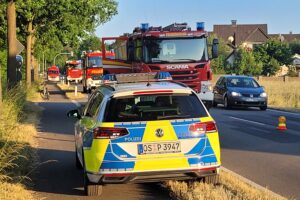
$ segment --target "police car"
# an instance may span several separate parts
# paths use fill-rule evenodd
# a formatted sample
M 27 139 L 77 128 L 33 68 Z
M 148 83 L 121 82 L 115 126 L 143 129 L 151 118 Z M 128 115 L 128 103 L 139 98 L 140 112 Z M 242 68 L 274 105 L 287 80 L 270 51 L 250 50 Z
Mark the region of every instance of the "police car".
M 79 119 L 75 125 L 76 165 L 84 169 L 84 188 L 88 196 L 101 195 L 103 184 L 111 184 L 133 182 L 157 182 L 165 180 L 184 180 L 188 179 L 203 180 L 209 183 L 217 183 L 220 164 L 220 149 L 218 131 L 214 120 L 210 115 L 201 101 L 193 90 L 182 84 L 170 81 L 168 73 L 144 73 L 136 74 L 107 75 L 103 80 L 104 84 L 95 90 L 90 97 L 87 104 L 81 111 L 75 110 L 70 111 L 67 115 Z

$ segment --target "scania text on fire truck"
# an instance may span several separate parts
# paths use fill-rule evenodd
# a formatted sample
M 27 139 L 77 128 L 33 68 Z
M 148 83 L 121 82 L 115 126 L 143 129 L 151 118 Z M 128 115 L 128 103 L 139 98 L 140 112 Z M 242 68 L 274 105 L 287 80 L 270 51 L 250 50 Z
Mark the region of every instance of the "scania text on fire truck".
M 66 61 L 66 66 L 65 64 L 67 76 L 67 81 L 82 81 L 82 76 L 83 72 L 82 71 L 82 67 L 81 60 L 68 60 L 70 61 Z
M 103 68 L 102 59 L 102 52 L 100 51 L 97 51 L 93 52 L 83 52 L 82 58 L 83 74 L 82 80 L 83 86 L 83 91 L 85 92 L 90 91 L 98 86 L 100 86 L 101 82 L 102 75 L 106 72 Z M 114 59 L 114 53 L 112 52 L 107 52 L 107 57 L 113 59 Z
M 170 73 L 174 81 L 183 83 L 195 90 L 202 101 L 209 107 L 212 105 L 213 97 L 211 81 L 212 77 L 212 71 L 210 67 L 210 59 L 218 57 L 218 40 L 214 38 L 212 46 L 212 55 L 209 59 L 208 48 L 208 44 L 207 40 L 208 34 L 204 29 L 204 22 L 198 22 L 196 30 L 192 30 L 186 23 L 175 23 L 165 27 L 151 27 L 147 24 L 143 24 L 139 27 L 135 28 L 132 34 L 125 34 L 119 37 L 112 37 L 102 38 L 102 43 L 103 63 L 109 71 L 109 73 L 124 73 L 124 69 L 128 73 L 165 71 Z M 112 59 L 107 57 L 105 49 L 113 49 L 116 58 Z M 118 69 L 118 72 L 112 72 L 108 66 L 113 66 L 110 68 Z

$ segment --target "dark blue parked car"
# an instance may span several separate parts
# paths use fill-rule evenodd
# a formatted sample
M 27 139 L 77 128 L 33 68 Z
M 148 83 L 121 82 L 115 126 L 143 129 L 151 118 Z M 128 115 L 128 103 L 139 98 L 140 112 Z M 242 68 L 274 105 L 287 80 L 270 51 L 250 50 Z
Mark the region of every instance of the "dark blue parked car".
M 258 84 L 256 80 L 252 77 L 246 76 L 228 75 L 224 75 L 219 78 L 213 90 L 214 95 L 213 106 L 217 106 L 218 103 L 223 104 L 225 108 L 229 108 L 234 106 L 253 107 L 258 107 L 262 110 L 267 110 L 267 95 L 263 87 Z

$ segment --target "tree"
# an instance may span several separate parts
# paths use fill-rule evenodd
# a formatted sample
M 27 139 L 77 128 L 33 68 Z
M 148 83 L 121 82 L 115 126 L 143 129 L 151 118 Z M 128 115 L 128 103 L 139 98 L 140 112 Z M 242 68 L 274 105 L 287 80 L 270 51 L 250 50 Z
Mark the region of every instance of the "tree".
M 262 71 L 262 63 L 256 61 L 252 51 L 247 50 L 247 49 L 242 48 L 238 50 L 237 53 L 235 60 L 231 69 L 231 73 L 241 74 L 250 75 L 260 75 Z
M 219 54 L 218 58 L 212 60 L 211 62 L 211 66 L 214 73 L 218 74 L 222 74 L 226 73 L 226 70 L 225 66 L 227 65 L 226 60 L 226 59 L 230 53 L 230 49 L 229 47 L 226 43 L 222 38 L 219 38 Z M 210 34 L 208 38 L 208 44 L 210 48 L 209 49 L 209 54 L 211 57 L 211 48 L 213 39 L 218 37 L 214 34 Z
M 96 35 L 92 34 L 90 35 L 89 35 L 83 39 L 80 43 L 80 45 L 78 49 L 77 55 L 80 56 L 82 52 L 82 51 L 86 51 L 93 50 L 91 51 L 101 50 L 101 42 L 100 37 L 99 39 Z
M 9 0 L 7 3 L 7 43 L 8 47 L 7 60 L 7 76 L 8 88 L 11 88 L 15 86 L 17 81 L 16 80 L 16 55 L 17 51 L 16 40 L 16 11 L 15 4 L 14 0 Z
M 289 44 L 291 51 L 293 55 L 296 54 L 300 54 L 300 40 L 295 40 L 293 41 Z
M 62 44 L 61 46 L 78 47 L 79 40 L 88 33 L 94 31 L 95 27 L 109 20 L 113 15 L 117 13 L 117 3 L 113 0 L 97 0 L 89 1 L 67 0 L 69 1 L 61 0 L 48 0 L 47 2 L 44 0 L 24 0 L 19 2 L 18 13 L 19 11 L 19 23 L 24 26 L 21 27 L 27 35 L 27 46 L 26 44 L 27 60 L 26 64 L 27 72 L 27 83 L 30 84 L 31 80 L 30 74 L 31 62 L 31 46 L 42 46 L 44 50 L 49 49 L 48 43 L 52 40 L 55 40 Z M 36 38 L 36 43 L 32 44 L 32 37 Z M 55 48 L 59 50 L 55 53 L 60 53 L 61 49 Z
M 265 75 L 274 75 L 278 71 L 280 66 L 283 65 L 290 65 L 292 62 L 292 52 L 287 43 L 274 39 L 269 39 L 265 44 L 259 45 L 254 48 L 254 55 L 255 59 L 257 62 L 261 62 L 263 66 L 262 69 L 262 74 Z

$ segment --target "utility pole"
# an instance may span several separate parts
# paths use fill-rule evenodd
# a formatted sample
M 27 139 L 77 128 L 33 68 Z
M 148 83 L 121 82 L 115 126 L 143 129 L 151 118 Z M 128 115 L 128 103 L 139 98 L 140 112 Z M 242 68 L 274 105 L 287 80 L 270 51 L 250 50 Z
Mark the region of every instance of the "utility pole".
M 17 83 L 16 78 L 16 56 L 17 52 L 16 33 L 16 11 L 15 4 L 14 0 L 9 0 L 7 4 L 7 41 L 8 45 L 7 62 L 7 77 L 8 87 L 9 89 L 13 88 L 16 84 Z

